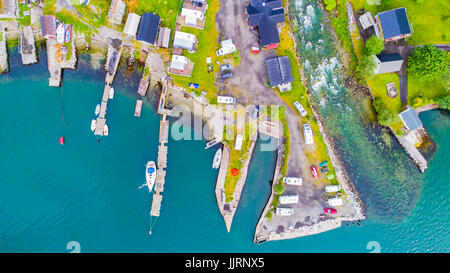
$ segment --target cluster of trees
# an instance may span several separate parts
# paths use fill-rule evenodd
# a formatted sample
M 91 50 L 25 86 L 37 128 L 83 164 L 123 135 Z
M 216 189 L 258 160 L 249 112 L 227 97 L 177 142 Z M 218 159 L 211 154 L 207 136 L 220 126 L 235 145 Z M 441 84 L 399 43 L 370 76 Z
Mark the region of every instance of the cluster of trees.
M 330 11 L 336 8 L 336 0 L 323 0 L 323 1 L 325 5 L 325 9 L 328 11 Z
M 364 49 L 364 55 L 359 62 L 357 69 L 357 71 L 361 73 L 364 77 L 371 78 L 373 77 L 377 64 L 375 59 L 375 55 L 379 54 L 384 48 L 384 41 L 373 34 L 366 42 Z
M 425 45 L 422 47 L 417 47 L 409 58 L 408 61 L 408 73 L 420 80 L 427 81 L 431 81 L 440 79 L 445 76 L 448 72 L 450 63 L 449 60 L 449 54 L 444 50 L 439 49 L 432 45 Z
M 389 126 L 396 123 L 400 121 L 400 119 L 396 112 L 387 108 L 385 103 L 381 97 L 375 97 L 373 101 L 373 105 L 377 113 L 377 119 L 379 123 L 380 124 L 384 126 Z
M 450 110 L 450 95 L 442 97 L 439 100 L 440 108 L 443 109 Z

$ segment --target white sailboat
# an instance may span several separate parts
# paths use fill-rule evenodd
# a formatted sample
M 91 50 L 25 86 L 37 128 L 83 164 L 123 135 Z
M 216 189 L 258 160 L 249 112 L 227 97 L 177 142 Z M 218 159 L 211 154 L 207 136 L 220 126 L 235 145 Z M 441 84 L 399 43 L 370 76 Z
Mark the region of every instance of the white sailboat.
M 115 92 L 113 87 L 111 87 L 109 91 L 109 99 L 113 99 L 114 95 L 114 91 Z
M 91 124 L 91 131 L 94 131 L 96 127 L 96 119 L 92 119 Z
M 221 160 L 222 154 L 222 149 L 220 148 L 216 151 L 213 161 L 212 168 L 216 169 L 219 168 Z
M 146 184 L 149 190 L 149 192 L 151 192 L 155 183 L 156 179 L 157 172 L 156 171 L 156 165 L 154 161 L 148 161 L 146 165 Z
M 98 116 L 100 112 L 100 104 L 97 104 L 95 110 L 95 115 Z

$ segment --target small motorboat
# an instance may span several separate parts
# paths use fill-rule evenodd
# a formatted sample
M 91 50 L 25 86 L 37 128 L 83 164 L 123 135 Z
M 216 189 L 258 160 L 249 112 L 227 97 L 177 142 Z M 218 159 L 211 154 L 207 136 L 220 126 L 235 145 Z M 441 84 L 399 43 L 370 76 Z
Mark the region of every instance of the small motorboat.
M 114 91 L 115 92 L 113 87 L 111 87 L 109 91 L 109 99 L 113 99 L 114 95 Z
M 95 115 L 98 116 L 100 112 L 100 104 L 97 104 L 95 110 Z
M 216 169 L 219 168 L 221 160 L 222 154 L 222 150 L 220 147 L 215 154 L 213 161 L 212 168 Z
M 94 131 L 96 127 L 96 119 L 92 119 L 91 124 L 91 131 Z
M 107 125 L 105 123 L 103 132 L 104 136 L 108 136 L 109 132 L 109 129 Z

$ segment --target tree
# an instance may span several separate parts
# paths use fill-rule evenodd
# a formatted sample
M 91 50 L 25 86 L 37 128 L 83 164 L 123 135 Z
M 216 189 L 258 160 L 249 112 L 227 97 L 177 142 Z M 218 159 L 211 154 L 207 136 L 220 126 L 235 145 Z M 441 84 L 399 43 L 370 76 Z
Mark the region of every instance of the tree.
M 408 60 L 408 72 L 412 75 L 416 77 L 421 80 L 428 81 L 436 80 L 441 78 L 448 72 L 449 64 L 449 56 L 447 52 L 439 49 L 432 45 L 425 45 L 422 47 L 416 48 L 413 53 Z
M 324 0 L 324 3 L 326 7 L 325 7 L 327 11 L 330 11 L 336 8 L 336 0 Z
M 274 190 L 277 195 L 280 195 L 284 193 L 284 186 L 280 183 L 279 183 L 274 186 Z
M 385 103 L 384 102 L 381 97 L 375 97 L 373 103 L 373 105 L 377 113 L 377 119 L 380 124 L 384 126 L 389 126 L 400 121 L 400 119 L 397 114 L 393 111 L 387 108 Z
M 361 59 L 357 68 L 358 71 L 364 76 L 368 78 L 372 78 L 373 77 L 375 73 L 375 69 L 377 68 L 377 64 L 375 60 L 375 57 L 372 53 L 371 55 L 364 55 Z
M 449 96 L 445 96 L 440 98 L 439 100 L 440 108 L 448 110 L 450 110 L 450 94 Z
M 383 39 L 381 39 L 374 35 L 373 35 L 366 41 L 365 45 L 364 52 L 365 55 L 378 54 L 384 49 L 384 43 Z

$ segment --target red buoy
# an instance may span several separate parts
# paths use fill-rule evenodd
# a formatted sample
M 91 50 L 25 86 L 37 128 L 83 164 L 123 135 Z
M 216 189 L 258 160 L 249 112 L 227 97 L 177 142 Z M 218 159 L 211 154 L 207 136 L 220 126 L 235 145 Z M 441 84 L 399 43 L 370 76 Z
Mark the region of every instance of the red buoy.
M 63 145 L 64 145 L 65 141 L 65 138 L 64 137 L 60 137 L 60 144 Z
M 231 171 L 231 173 L 233 176 L 237 176 L 239 174 L 239 170 L 235 168 L 234 167 Z

